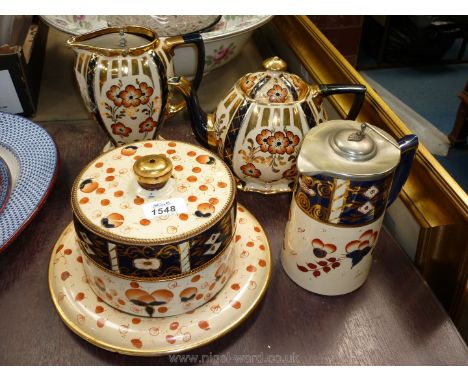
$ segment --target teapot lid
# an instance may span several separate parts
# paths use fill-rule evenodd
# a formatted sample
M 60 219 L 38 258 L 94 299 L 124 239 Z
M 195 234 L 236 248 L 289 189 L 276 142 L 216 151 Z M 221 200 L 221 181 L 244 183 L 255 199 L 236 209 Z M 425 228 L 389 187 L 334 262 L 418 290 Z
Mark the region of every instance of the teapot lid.
M 247 97 L 259 103 L 268 104 L 281 104 L 290 103 L 298 101 L 302 101 L 306 98 L 309 88 L 308 84 L 297 75 L 286 72 L 287 68 L 286 62 L 278 57 L 272 57 L 263 61 L 262 65 L 265 71 L 253 73 L 249 73 L 242 77 L 237 83 L 238 90 Z
M 123 243 L 151 245 L 181 241 L 201 233 L 219 221 L 232 206 L 235 198 L 235 183 L 231 172 L 223 161 L 204 148 L 177 141 L 143 141 L 116 148 L 98 157 L 81 172 L 75 181 L 72 190 L 72 206 L 75 217 L 87 228 L 98 235 L 112 241 Z
M 297 161 L 298 170 L 301 174 L 310 176 L 320 174 L 335 176 L 346 179 L 363 179 L 370 180 L 379 178 L 392 171 L 399 163 L 401 153 L 397 142 L 389 135 L 382 130 L 369 124 L 346 120 L 333 120 L 321 124 L 310 130 L 305 137 Z

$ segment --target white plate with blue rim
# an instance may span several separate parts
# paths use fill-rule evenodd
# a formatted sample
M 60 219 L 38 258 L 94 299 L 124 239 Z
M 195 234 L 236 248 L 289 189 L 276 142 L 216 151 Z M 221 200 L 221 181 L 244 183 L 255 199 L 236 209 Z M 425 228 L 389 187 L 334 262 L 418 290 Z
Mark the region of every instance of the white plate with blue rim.
M 52 187 L 56 177 L 58 165 L 58 152 L 54 141 L 43 128 L 27 119 L 16 115 L 0 112 L 0 156 L 6 164 L 10 172 L 11 190 L 3 210 L 0 214 L 0 253 L 4 250 L 21 232 L 32 220 L 44 203 Z

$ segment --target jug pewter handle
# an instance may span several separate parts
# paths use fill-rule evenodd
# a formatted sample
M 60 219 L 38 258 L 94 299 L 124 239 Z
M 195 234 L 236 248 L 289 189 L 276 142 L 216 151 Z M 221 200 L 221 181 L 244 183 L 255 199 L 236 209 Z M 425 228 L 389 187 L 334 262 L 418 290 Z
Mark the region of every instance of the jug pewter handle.
M 399 148 L 401 152 L 400 162 L 395 170 L 392 184 L 387 202 L 387 206 L 389 206 L 394 202 L 401 190 L 407 179 L 409 175 L 413 160 L 417 150 L 418 144 L 418 136 L 411 134 L 404 137 L 397 141 Z
M 169 37 L 163 41 L 163 49 L 173 56 L 175 47 L 182 45 L 195 44 L 197 52 L 197 68 L 196 73 L 191 85 L 193 89 L 197 90 L 203 77 L 205 62 L 205 48 L 203 39 L 200 33 L 194 32 L 196 33 L 190 33 L 180 36 Z M 186 103 L 184 99 L 174 104 L 170 103 L 167 106 L 167 113 L 169 118 L 182 109 L 183 109 Z
M 363 104 L 365 98 L 365 94 L 367 90 L 366 86 L 357 84 L 350 85 L 348 84 L 322 84 L 318 86 L 318 90 L 319 94 L 325 97 L 336 94 L 354 94 L 355 96 L 353 103 L 345 119 L 348 120 L 355 120 L 360 111 Z
M 361 130 L 354 133 L 349 136 L 348 140 L 360 140 L 364 137 L 366 128 L 368 128 L 392 145 L 399 149 L 401 153 L 400 161 L 394 172 L 393 180 L 389 195 L 387 202 L 387 207 L 391 205 L 399 194 L 409 175 L 411 167 L 418 145 L 418 138 L 416 135 L 412 134 L 405 136 L 395 143 L 389 139 L 377 129 L 371 125 L 366 123 L 361 123 Z

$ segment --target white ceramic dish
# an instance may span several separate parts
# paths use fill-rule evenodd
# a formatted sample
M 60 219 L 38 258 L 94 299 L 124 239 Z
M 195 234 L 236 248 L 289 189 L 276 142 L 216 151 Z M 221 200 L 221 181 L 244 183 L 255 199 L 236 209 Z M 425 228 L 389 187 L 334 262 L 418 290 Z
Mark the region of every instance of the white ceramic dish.
M 271 255 L 267 237 L 257 220 L 243 206 L 238 206 L 237 227 L 235 242 L 235 264 L 233 274 L 224 289 L 213 299 L 201 307 L 190 312 L 176 316 L 159 318 L 146 318 L 124 313 L 105 304 L 91 290 L 82 266 L 83 256 L 76 241 L 72 223 L 65 229 L 55 245 L 49 264 L 49 287 L 53 302 L 61 318 L 70 329 L 85 340 L 103 349 L 125 354 L 143 356 L 157 356 L 186 351 L 209 343 L 218 339 L 242 323 L 252 312 L 261 300 L 267 289 L 271 273 Z M 209 285 L 200 294 L 209 294 Z
M 91 31 L 111 26 L 130 25 L 136 25 L 153 29 L 159 36 L 175 36 L 188 33 L 204 31 L 211 28 L 220 21 L 221 16 L 213 15 L 110 15 L 43 15 L 42 18 L 46 23 L 57 29 L 69 34 L 78 35 L 90 32 Z

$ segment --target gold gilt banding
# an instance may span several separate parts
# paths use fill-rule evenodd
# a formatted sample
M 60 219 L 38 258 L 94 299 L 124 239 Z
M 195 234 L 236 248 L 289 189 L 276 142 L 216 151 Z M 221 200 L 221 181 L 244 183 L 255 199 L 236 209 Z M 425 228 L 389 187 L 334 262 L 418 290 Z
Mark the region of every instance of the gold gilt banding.
M 229 106 L 236 96 L 236 93 L 234 92 L 232 92 L 228 97 L 224 103 L 225 108 L 228 109 Z
M 82 72 L 86 77 L 86 73 L 88 69 L 88 65 L 90 60 L 90 55 L 85 55 L 84 60 L 82 71 Z
M 83 57 L 85 55 L 81 54 L 78 57 L 78 58 L 76 66 L 76 70 L 80 73 L 82 73 Z
M 273 110 L 272 123 L 272 127 L 276 130 L 280 129 L 282 125 L 281 120 L 281 109 L 283 108 L 274 108 Z
M 283 121 L 285 126 L 289 126 L 291 125 L 291 121 L 290 108 L 286 107 L 285 109 L 284 107 L 284 116 Z
M 119 76 L 119 69 L 118 60 L 113 60 L 112 63 L 111 75 L 112 79 L 118 78 Z
M 245 134 L 246 135 L 251 131 L 255 129 L 257 125 L 259 114 L 260 111 L 258 106 L 255 106 L 250 116 Z
M 294 123 L 293 123 L 295 127 L 302 131 L 302 124 L 298 108 L 299 107 L 295 106 L 293 108 L 293 119 Z
M 263 108 L 262 120 L 261 125 L 263 127 L 269 127 L 269 126 L 270 108 L 266 107 L 268 108 Z
M 131 74 L 135 76 L 138 75 L 139 75 L 139 69 L 138 60 L 136 59 L 132 59 L 131 62 L 132 72 Z
M 128 66 L 129 68 L 128 61 L 129 60 L 122 60 L 121 63 L 121 71 L 122 77 L 128 76 L 129 72 Z
M 151 78 L 151 72 L 149 66 L 148 58 L 144 56 L 142 64 L 143 73 L 150 78 Z
M 231 122 L 234 115 L 237 111 L 242 101 L 242 99 L 238 98 L 234 103 L 229 112 L 229 119 Z
M 100 80 L 100 89 L 102 92 L 102 88 L 104 84 L 107 80 L 107 75 L 108 61 L 106 60 L 101 60 L 99 68 L 100 68 L 100 72 L 99 76 Z

